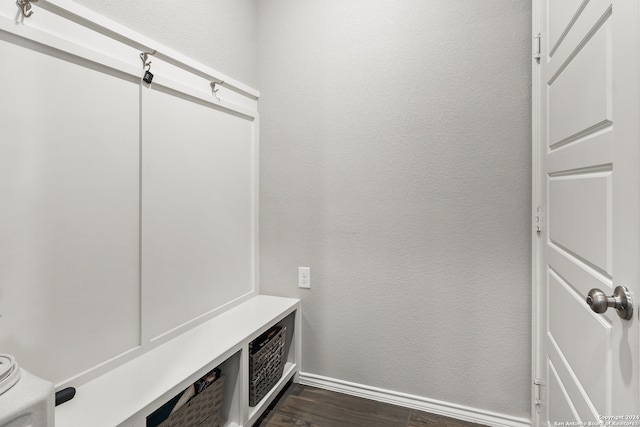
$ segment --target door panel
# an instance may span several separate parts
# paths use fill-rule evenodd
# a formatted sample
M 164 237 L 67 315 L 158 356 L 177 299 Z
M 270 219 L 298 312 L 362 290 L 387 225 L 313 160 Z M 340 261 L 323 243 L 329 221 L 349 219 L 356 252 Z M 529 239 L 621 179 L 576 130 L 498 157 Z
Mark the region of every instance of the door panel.
M 534 405 L 536 425 L 552 426 L 569 422 L 599 422 L 603 416 L 631 416 L 640 414 L 638 296 L 640 276 L 640 101 L 640 47 L 639 38 L 640 8 L 637 1 L 594 0 L 572 1 L 542 0 L 536 3 L 542 43 L 541 59 L 534 83 L 537 87 L 537 140 L 539 156 L 537 160 L 539 203 L 542 207 L 540 232 L 534 234 L 540 258 L 537 271 L 537 362 L 534 375 L 543 383 L 539 405 Z M 625 285 L 630 289 L 635 306 L 633 320 L 623 320 L 612 307 L 601 315 L 592 311 L 585 300 L 589 291 L 596 287 L 610 296 L 617 285 Z
M 571 27 L 567 29 L 566 36 L 560 44 L 556 45 L 557 50 L 552 51 L 548 65 L 548 76 L 552 78 L 557 76 L 562 68 L 566 67 L 591 38 L 609 19 L 611 15 L 611 0 L 589 0 L 583 10 L 581 9 L 576 15 L 577 19 Z M 565 2 L 553 2 L 556 4 Z
M 613 294 L 613 288 L 611 283 L 611 279 L 572 256 L 557 246 L 549 245 L 547 257 L 549 265 L 553 266 L 554 271 L 569 284 L 580 296 L 587 295 L 590 289 L 599 288 L 609 295 Z M 608 311 L 602 315 L 608 319 L 614 312 Z
M 548 154 L 548 161 L 547 172 L 550 174 L 557 174 L 564 171 L 582 169 L 589 167 L 611 165 L 613 161 L 613 153 L 612 149 L 613 141 L 613 135 L 611 123 L 609 125 L 598 131 L 592 133 L 584 137 L 579 144 L 569 144 L 553 151 Z
M 589 174 L 575 174 L 559 177 L 549 177 L 549 234 L 551 242 L 555 243 L 569 252 L 578 256 L 582 261 L 599 270 L 611 274 L 611 216 L 609 210 L 609 202 L 611 195 L 611 172 Z
M 568 371 L 572 371 L 581 384 L 589 399 L 600 412 L 604 412 L 607 406 L 606 395 L 606 388 L 599 386 L 610 382 L 611 363 L 608 353 L 611 337 L 611 325 L 599 317 L 594 316 L 584 303 L 584 298 L 580 295 L 556 274 L 551 270 L 549 278 L 549 335 L 552 339 L 557 352 L 566 365 Z
M 559 377 L 559 376 L 554 366 L 550 361 L 549 366 L 549 397 L 552 398 L 555 403 L 551 409 L 550 407 L 550 419 L 563 420 L 569 420 L 577 417 L 577 411 L 572 403 L 568 393 Z
M 549 145 L 553 147 L 576 139 L 595 127 L 601 127 L 611 120 L 610 104 L 608 101 L 611 96 L 612 85 L 608 70 L 608 66 L 611 46 L 610 25 L 608 23 L 599 29 L 580 51 L 557 76 L 550 76 L 549 83 Z
M 574 16 L 583 3 L 589 2 L 587 0 L 565 0 L 561 1 L 554 1 L 550 2 L 549 38 L 551 46 L 556 46 L 565 33 L 566 29 L 569 28 L 573 20 Z
M 595 421 L 598 417 L 597 412 L 586 396 L 586 394 L 573 379 L 566 366 L 561 360 L 554 348 L 550 353 L 550 358 L 548 366 L 549 372 L 549 401 L 554 403 L 549 408 L 549 420 L 571 420 Z M 554 425 L 555 421 L 550 421 L 549 424 Z M 570 418 L 566 418 L 567 414 L 571 414 Z

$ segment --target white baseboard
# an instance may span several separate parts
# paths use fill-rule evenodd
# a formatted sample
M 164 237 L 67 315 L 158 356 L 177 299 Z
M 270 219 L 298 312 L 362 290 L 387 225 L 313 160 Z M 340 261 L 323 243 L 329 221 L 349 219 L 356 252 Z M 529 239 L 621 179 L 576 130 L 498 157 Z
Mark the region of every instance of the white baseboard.
M 500 427 L 531 427 L 531 420 L 460 405 L 393 391 L 345 381 L 302 372 L 298 375 L 300 384 L 311 386 L 396 405 L 479 424 Z

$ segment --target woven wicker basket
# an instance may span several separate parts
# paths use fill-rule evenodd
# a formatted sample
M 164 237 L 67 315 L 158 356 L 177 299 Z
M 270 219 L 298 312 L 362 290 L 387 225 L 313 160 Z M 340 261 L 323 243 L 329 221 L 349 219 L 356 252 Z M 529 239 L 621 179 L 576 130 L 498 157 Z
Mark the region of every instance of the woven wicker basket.
M 219 427 L 221 424 L 220 412 L 223 399 L 224 383 L 225 378 L 223 374 L 220 377 L 200 393 L 195 396 L 179 409 L 160 424 L 160 427 Z
M 261 348 L 254 353 L 254 344 L 258 339 L 249 344 L 249 405 L 253 407 L 263 398 L 282 377 L 284 366 L 284 354 L 285 348 L 286 326 L 279 327 L 279 331 Z

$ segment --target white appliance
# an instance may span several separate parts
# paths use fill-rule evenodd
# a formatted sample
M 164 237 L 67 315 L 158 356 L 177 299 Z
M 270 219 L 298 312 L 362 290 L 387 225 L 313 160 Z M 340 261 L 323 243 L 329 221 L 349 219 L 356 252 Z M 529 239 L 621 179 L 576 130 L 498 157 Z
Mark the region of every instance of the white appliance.
M 37 377 L 20 368 L 12 356 L 5 354 L 0 354 L 0 427 L 54 427 L 55 392 L 53 384 Z

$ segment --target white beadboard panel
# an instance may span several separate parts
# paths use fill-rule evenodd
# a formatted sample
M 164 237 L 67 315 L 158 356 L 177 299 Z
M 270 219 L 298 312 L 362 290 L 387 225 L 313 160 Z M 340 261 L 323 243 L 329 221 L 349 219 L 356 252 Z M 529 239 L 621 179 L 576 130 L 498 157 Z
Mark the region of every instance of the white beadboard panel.
M 553 310 L 549 310 L 549 333 L 557 347 L 559 353 L 564 357 L 575 372 L 577 378 L 581 378 L 583 383 L 579 384 L 586 392 L 590 400 L 597 409 L 597 413 L 605 413 L 607 406 L 607 390 L 600 385 L 608 383 L 611 373 L 611 361 L 607 351 L 609 342 L 611 338 L 611 325 L 599 316 L 593 314 L 585 302 L 581 294 L 577 294 L 574 289 L 556 274 L 552 270 L 549 275 L 549 285 L 548 293 L 549 303 Z M 576 346 L 576 341 L 582 344 Z
M 255 234 L 253 121 L 223 112 L 189 99 L 144 87 L 142 99 L 142 276 L 144 337 L 155 339 L 209 313 L 223 305 L 255 290 L 254 266 Z
M 559 77 L 549 82 L 548 100 L 549 106 L 548 118 L 549 122 L 549 146 L 553 147 L 571 141 L 605 125 L 612 120 L 611 105 L 610 101 L 612 86 L 610 71 L 606 68 L 606 60 L 594 60 L 594 58 L 604 58 L 611 53 L 610 23 L 606 23 L 596 32 Z M 587 106 L 589 108 L 577 108 Z
M 81 385 L 154 348 L 159 342 L 151 342 L 140 321 L 144 317 L 140 273 L 140 195 L 141 91 L 140 78 L 143 72 L 139 52 L 158 50 L 151 58 L 154 75 L 153 90 L 178 95 L 214 112 L 248 124 L 247 138 L 252 192 L 257 183 L 257 91 L 186 56 L 68 0 L 42 0 L 34 5 L 32 17 L 23 20 L 15 3 L 0 4 L 0 44 L 20 54 L 14 58 L 3 51 L 2 87 L 13 88 L 2 93 L 3 116 L 0 120 L 0 144 L 11 153 L 3 156 L 0 164 L 10 164 L 0 172 L 5 186 L 0 188 L 12 196 L 1 198 L 14 207 L 0 213 L 0 219 L 22 216 L 20 225 L 8 220 L 0 232 L 0 268 L 0 350 L 16 355 L 20 365 L 56 383 L 58 387 Z M 255 266 L 256 254 L 251 241 L 250 290 L 234 282 L 224 283 L 229 292 L 211 304 L 216 307 L 202 316 L 201 322 L 238 304 L 256 294 Z M 246 233 L 256 236 L 257 193 L 253 192 L 249 204 L 252 218 Z M 16 136 L 29 139 L 28 144 L 8 145 Z M 211 81 L 225 82 L 214 97 Z M 175 336 L 200 322 L 191 322 L 171 335 Z M 218 42 L 236 46 L 230 36 Z M 42 163 L 51 164 L 52 170 L 36 167 Z M 227 185 L 235 185 L 232 175 Z M 101 342 L 92 345 L 97 336 Z
M 557 44 L 566 33 L 568 29 L 573 22 L 576 15 L 584 3 L 588 3 L 590 0 L 567 0 L 559 1 L 547 0 L 549 9 L 551 13 L 549 14 L 552 18 L 548 24 L 549 43 L 550 51 Z
M 611 189 L 612 171 L 578 175 L 552 177 L 549 181 L 548 195 L 549 199 L 549 235 L 551 241 L 579 257 L 591 266 L 611 276 L 612 272 L 612 245 L 611 238 L 612 216 L 607 202 L 611 196 Z
M 35 50 L 10 43 L 0 36 L 0 55 L 3 59 L 0 71 L 0 187 L 0 315 L 0 350 L 15 355 L 21 367 L 54 383 L 64 381 L 139 346 L 139 131 L 139 86 L 136 82 L 118 77 L 95 65 L 61 59 L 56 51 L 40 46 Z

